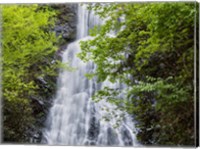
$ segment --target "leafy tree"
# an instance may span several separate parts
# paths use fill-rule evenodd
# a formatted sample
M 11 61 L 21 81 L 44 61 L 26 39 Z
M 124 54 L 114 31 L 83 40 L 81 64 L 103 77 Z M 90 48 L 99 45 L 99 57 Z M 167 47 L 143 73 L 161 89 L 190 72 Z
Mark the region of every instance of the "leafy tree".
M 57 43 L 55 35 L 52 31 L 55 19 L 56 12 L 47 6 L 41 6 L 34 4 L 36 5 L 1 5 L 2 11 L 2 40 L 3 56 L 2 54 L 3 62 L 3 69 L 2 73 L 3 81 L 3 118 L 3 140 L 10 142 L 24 142 L 29 141 L 27 135 L 28 129 L 30 129 L 31 125 L 35 123 L 35 119 L 33 113 L 33 108 L 31 104 L 31 96 L 37 94 L 39 87 L 36 81 L 38 77 L 44 76 L 46 75 L 50 76 L 55 75 L 55 71 L 58 67 L 59 63 L 57 62 L 52 62 L 54 53 L 56 49 L 56 43 Z
M 196 11 L 194 3 L 114 3 L 102 5 L 99 3 L 89 5 L 88 9 L 94 10 L 102 19 L 106 19 L 105 23 L 100 27 L 95 27 L 91 32 L 91 36 L 95 37 L 87 41 L 81 41 L 82 52 L 78 56 L 84 61 L 93 61 L 97 66 L 95 73 L 86 75 L 90 77 L 97 76 L 100 83 L 108 78 L 112 82 L 119 81 L 127 86 L 123 91 L 127 94 L 124 99 L 118 99 L 116 92 L 120 93 L 122 90 L 115 91 L 107 87 L 93 96 L 96 101 L 108 99 L 113 99 L 112 103 L 118 105 L 119 108 L 129 113 L 134 115 L 137 122 L 136 126 L 140 129 L 137 135 L 140 142 L 147 145 L 151 144 L 158 145 L 194 145 L 194 103 L 193 99 L 194 95 L 194 86 L 193 81 L 194 71 L 194 19 Z

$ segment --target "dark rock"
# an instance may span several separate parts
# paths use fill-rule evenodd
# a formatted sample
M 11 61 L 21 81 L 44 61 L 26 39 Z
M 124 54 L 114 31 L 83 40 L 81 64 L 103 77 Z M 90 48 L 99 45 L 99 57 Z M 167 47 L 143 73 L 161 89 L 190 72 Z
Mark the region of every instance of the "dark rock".
M 90 119 L 90 127 L 88 131 L 88 139 L 91 140 L 96 140 L 99 133 L 99 124 L 96 119 L 97 118 L 93 117 Z
M 35 79 L 35 83 L 37 84 L 38 88 L 37 92 L 33 95 L 30 97 L 33 114 L 35 121 L 29 129 L 28 127 L 27 133 L 27 137 L 30 143 L 43 143 L 42 140 L 43 136 L 42 135 L 42 130 L 45 126 L 45 122 L 47 121 L 47 116 L 49 112 L 49 110 L 52 104 L 56 91 L 57 78 L 56 76 L 52 77 L 47 74 L 42 77 L 39 77 Z M 50 59 L 46 61 L 47 65 L 54 63 L 58 60 L 59 61 L 61 61 L 62 55 L 68 44 L 76 38 L 76 25 L 77 19 L 76 15 L 77 11 L 77 4 L 72 4 L 66 3 L 68 4 L 55 4 L 51 5 L 51 8 L 57 10 L 58 13 L 56 23 L 54 30 L 56 34 L 57 37 L 61 37 L 59 43 L 59 48 L 55 53 Z M 56 73 L 59 73 L 58 69 Z
M 90 106 L 92 106 L 91 111 L 90 110 L 91 115 L 89 123 L 88 138 L 88 140 L 92 141 L 96 141 L 99 134 L 100 125 L 99 120 L 95 117 L 95 113 L 96 111 L 93 105 Z
M 44 105 L 44 101 L 42 101 L 41 97 L 37 97 L 32 95 L 31 97 L 30 95 L 30 99 L 32 99 L 32 103 L 36 104 L 37 107 L 43 107 Z
M 88 140 L 83 144 L 87 146 L 92 146 L 96 145 L 96 142 L 94 141 L 90 141 Z
M 76 32 L 77 16 L 77 4 L 71 4 L 67 3 L 69 4 L 55 4 L 51 6 L 54 10 L 55 9 L 59 11 L 57 18 L 56 25 L 54 29 L 54 30 L 56 33 L 56 35 L 61 37 L 60 44 L 61 45 L 65 45 L 74 40 L 75 40 L 76 36 Z
M 107 145 L 111 146 L 110 145 L 118 144 L 118 140 L 115 138 L 117 138 L 116 135 L 112 129 L 112 128 L 109 127 L 107 130 L 108 137 L 107 141 Z
M 123 140 L 126 146 L 132 146 L 133 145 L 130 132 L 124 127 L 123 128 L 121 132 L 123 137 Z
M 46 85 L 47 83 L 44 79 L 43 77 L 38 77 L 37 80 L 41 82 L 41 83 Z
M 42 132 L 40 132 L 42 131 L 38 132 L 34 133 L 36 132 L 31 132 L 31 134 L 33 137 L 31 139 L 31 143 L 40 143 L 42 136 Z
M 96 145 L 96 144 L 93 140 L 92 142 L 91 140 L 90 145 Z

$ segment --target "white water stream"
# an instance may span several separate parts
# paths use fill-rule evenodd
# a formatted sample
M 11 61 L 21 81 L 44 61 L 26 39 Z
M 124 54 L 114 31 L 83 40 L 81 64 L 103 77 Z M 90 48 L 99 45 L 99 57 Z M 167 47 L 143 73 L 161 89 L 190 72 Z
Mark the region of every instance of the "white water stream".
M 77 58 L 76 54 L 80 52 L 79 44 L 80 40 L 87 40 L 88 34 L 89 29 L 95 25 L 101 24 L 100 19 L 91 12 L 90 12 L 83 6 L 78 6 L 77 40 L 69 44 L 63 55 L 63 62 L 68 62 L 73 67 L 78 69 L 72 72 L 65 70 L 61 71 L 59 76 L 57 93 L 52 108 L 51 108 L 48 116 L 47 127 L 43 132 L 44 142 L 51 145 L 86 145 L 109 146 L 138 146 L 134 131 L 135 130 L 134 125 L 130 116 L 125 113 L 125 119 L 121 122 L 119 127 L 115 128 L 113 126 L 117 120 L 113 114 L 119 115 L 123 112 L 115 110 L 115 106 L 110 104 L 103 100 L 97 103 L 95 103 L 90 99 L 94 92 L 106 86 L 115 88 L 124 87 L 118 83 L 113 84 L 108 81 L 102 82 L 104 83 L 97 84 L 95 79 L 89 80 L 84 76 L 85 73 L 89 73 L 95 71 L 95 65 L 92 63 L 85 63 L 78 58 Z M 107 122 L 102 120 L 102 116 L 111 116 L 110 118 L 111 120 Z M 116 111 L 108 113 L 101 108 L 107 108 Z

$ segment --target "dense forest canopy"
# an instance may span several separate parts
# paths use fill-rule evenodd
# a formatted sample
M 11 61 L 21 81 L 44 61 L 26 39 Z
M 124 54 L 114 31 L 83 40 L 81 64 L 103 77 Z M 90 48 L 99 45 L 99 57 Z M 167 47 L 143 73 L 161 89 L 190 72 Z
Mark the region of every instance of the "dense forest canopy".
M 34 124 L 36 120 L 34 117 L 35 116 L 33 111 L 34 109 L 31 104 L 31 97 L 36 95 L 42 90 L 37 83 L 37 79 L 41 77 L 55 75 L 55 69 L 57 68 L 58 62 L 52 63 L 52 58 L 55 52 L 56 48 L 56 44 L 57 40 L 55 34 L 51 31 L 55 21 L 55 16 L 56 12 L 49 7 L 37 5 L 2 5 L 2 38 L 2 42 L 3 72 L 2 76 L 3 80 L 2 84 L 3 88 L 3 134 L 3 141 L 18 142 L 26 142 L 27 136 L 25 135 L 28 129 L 30 129 L 32 124 Z
M 160 3 L 97 3 L 88 5 L 88 9 L 96 12 L 105 22 L 101 27 L 97 26 L 92 29 L 90 33 L 93 38 L 86 41 L 80 41 L 82 51 L 77 56 L 85 62 L 92 61 L 97 67 L 94 73 L 85 75 L 89 78 L 97 77 L 99 82 L 103 82 L 107 79 L 114 83 L 119 82 L 126 85 L 126 88 L 116 90 L 112 88 L 107 87 L 95 93 L 93 98 L 95 102 L 102 100 L 106 101 L 117 106 L 119 110 L 125 111 L 134 117 L 136 124 L 138 141 L 145 145 L 195 145 L 194 112 L 194 46 L 194 31 L 195 23 L 200 21 L 193 18 L 199 13 L 195 3 L 171 2 Z M 56 35 L 54 29 L 56 19 L 58 12 L 50 6 L 33 4 L 35 5 L 1 5 L 2 13 L 2 50 L 3 66 L 2 75 L 3 97 L 3 142 L 30 142 L 28 135 L 33 128 L 33 124 L 37 123 L 37 120 L 41 115 L 34 106 L 33 102 L 39 102 L 35 97 L 41 94 L 46 95 L 45 99 L 49 99 L 54 87 L 45 82 L 44 77 L 54 81 L 58 68 L 63 66 L 60 62 L 54 60 L 55 52 L 58 48 L 59 39 Z M 122 91 L 125 95 L 122 99 L 118 96 Z M 41 82 L 50 86 L 50 87 L 41 86 Z M 198 33 L 198 24 L 196 29 Z
M 100 3 L 89 5 L 88 8 L 95 11 L 97 15 L 100 15 L 102 19 L 106 19 L 105 24 L 100 27 L 96 26 L 90 33 L 95 38 L 90 40 L 81 42 L 82 51 L 78 56 L 84 61 L 93 61 L 97 66 L 95 73 L 85 75 L 90 78 L 97 76 L 100 83 L 108 78 L 113 83 L 119 81 L 127 85 L 126 89 L 120 90 L 116 90 L 106 87 L 102 90 L 98 91 L 94 96 L 94 101 L 104 100 L 117 105 L 119 109 L 124 110 L 131 114 L 133 114 L 137 123 L 138 132 L 137 137 L 142 144 L 151 145 L 149 144 L 160 145 L 194 145 L 195 138 L 194 133 L 194 86 L 193 82 L 194 76 L 194 23 L 194 18 L 196 14 L 195 3 L 168 3 L 114 3 L 103 5 Z M 119 99 L 117 95 L 123 91 L 126 95 L 123 99 Z M 110 35 L 113 31 L 115 34 Z

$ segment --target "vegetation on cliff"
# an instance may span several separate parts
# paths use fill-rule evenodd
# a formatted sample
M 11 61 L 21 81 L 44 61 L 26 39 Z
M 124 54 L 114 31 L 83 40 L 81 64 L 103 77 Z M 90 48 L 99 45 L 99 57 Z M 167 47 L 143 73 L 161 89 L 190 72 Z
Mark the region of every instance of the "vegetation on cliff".
M 199 13 L 195 7 L 195 3 L 185 3 L 107 3 L 103 5 L 99 3 L 89 5 L 88 9 L 94 10 L 102 19 L 106 19 L 105 23 L 101 27 L 97 26 L 91 30 L 91 34 L 94 38 L 80 43 L 82 50 L 78 55 L 84 62 L 91 61 L 95 63 L 97 67 L 96 71 L 92 74 L 87 74 L 87 78 L 97 77 L 99 82 L 103 82 L 107 79 L 112 83 L 120 82 L 126 85 L 126 88 L 116 90 L 106 87 L 102 90 L 99 90 L 94 96 L 94 101 L 105 100 L 113 104 L 117 105 L 118 109 L 125 111 L 132 115 L 136 121 L 137 137 L 140 142 L 145 145 L 194 145 L 195 138 L 194 117 L 194 41 L 195 14 Z M 3 100 L 3 142 L 8 142 L 29 143 L 31 139 L 37 138 L 39 143 L 41 135 L 36 133 L 38 128 L 34 127 L 43 127 L 45 116 L 50 106 L 49 100 L 55 92 L 55 85 L 58 67 L 64 67 L 55 58 L 55 54 L 58 47 L 72 41 L 75 36 L 75 24 L 74 14 L 70 14 L 68 19 L 63 13 L 67 11 L 69 7 L 61 7 L 61 11 L 58 5 L 52 6 L 33 4 L 35 5 L 1 5 L 2 13 L 2 48 L 3 68 L 2 72 Z M 63 18 L 63 22 L 56 22 L 56 18 Z M 122 91 L 125 95 L 122 99 L 118 96 Z M 63 36 L 62 40 L 56 36 L 56 30 L 58 36 Z M 64 23 L 67 20 L 69 24 Z
M 56 12 L 48 6 L 30 5 L 2 5 L 2 40 L 2 46 L 3 52 L 2 56 L 3 60 L 2 82 L 3 88 L 3 142 L 28 142 L 30 141 L 28 136 L 37 120 L 38 113 L 42 107 L 45 101 L 37 98 L 42 91 L 47 97 L 53 91 L 53 87 L 48 84 L 49 86 L 45 85 L 45 78 L 55 76 L 56 74 L 56 69 L 58 68 L 59 62 L 53 60 L 54 52 L 55 54 L 57 40 L 55 34 L 52 30 L 54 25 Z M 35 107 L 35 103 L 39 105 Z
M 102 5 L 99 3 L 90 5 L 88 9 L 94 10 L 102 19 L 106 19 L 105 24 L 100 27 L 96 27 L 91 31 L 91 35 L 95 38 L 90 40 L 81 42 L 82 51 L 78 56 L 84 61 L 93 61 L 97 66 L 96 73 L 86 75 L 90 78 L 97 76 L 100 83 L 107 79 L 114 83 L 118 81 L 127 85 L 126 89 L 121 90 L 115 90 L 107 87 L 94 95 L 94 101 L 105 100 L 111 103 L 117 105 L 119 109 L 124 110 L 133 115 L 137 121 L 136 126 L 138 129 L 137 137 L 142 144 L 147 145 L 194 145 L 195 138 L 194 119 L 194 41 L 194 19 L 196 12 L 195 3 L 115 3 Z M 118 94 L 122 92 L 126 93 L 124 99 L 118 99 Z M 115 34 L 110 33 L 115 32 Z

